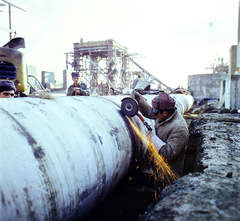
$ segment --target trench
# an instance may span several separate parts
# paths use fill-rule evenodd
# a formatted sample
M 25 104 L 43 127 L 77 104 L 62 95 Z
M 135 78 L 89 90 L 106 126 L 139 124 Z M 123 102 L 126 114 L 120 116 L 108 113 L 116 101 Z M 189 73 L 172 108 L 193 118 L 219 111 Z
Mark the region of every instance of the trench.
M 87 216 L 83 221 L 93 221 L 97 220 L 112 221 L 137 221 L 140 214 L 144 214 L 150 204 L 154 202 L 160 192 L 159 191 L 159 187 L 157 183 L 154 179 L 154 176 L 149 167 L 149 164 L 145 163 L 149 160 L 145 158 L 140 163 L 138 167 L 133 170 L 129 171 L 123 180 L 106 199 Z M 194 120 L 192 120 L 188 122 L 187 121 L 189 130 L 189 137 L 187 149 L 185 157 L 184 168 L 184 175 L 187 175 L 188 173 L 201 172 L 203 171 L 203 167 L 201 163 L 201 156 L 202 150 L 201 146 L 202 140 L 202 136 L 201 132 L 196 131 L 195 129 L 201 122 Z M 78 221 L 77 217 L 75 220 Z

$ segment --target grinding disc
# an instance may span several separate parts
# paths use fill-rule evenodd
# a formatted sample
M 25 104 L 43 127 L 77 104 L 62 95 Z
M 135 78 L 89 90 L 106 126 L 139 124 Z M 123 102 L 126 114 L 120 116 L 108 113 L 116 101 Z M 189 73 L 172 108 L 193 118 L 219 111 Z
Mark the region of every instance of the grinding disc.
M 122 112 L 128 116 L 132 117 L 136 115 L 138 112 L 139 107 L 138 103 L 134 98 L 128 97 L 129 98 L 124 98 L 122 101 L 121 108 Z

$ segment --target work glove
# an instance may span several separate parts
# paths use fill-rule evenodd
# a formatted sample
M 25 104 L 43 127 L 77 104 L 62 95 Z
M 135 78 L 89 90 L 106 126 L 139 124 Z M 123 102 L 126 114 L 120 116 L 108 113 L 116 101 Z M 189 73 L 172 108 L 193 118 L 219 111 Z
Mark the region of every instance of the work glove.
M 151 131 L 148 131 L 147 134 L 147 138 L 151 143 L 152 141 L 152 143 L 157 151 L 158 153 L 159 151 L 160 150 L 162 146 L 166 145 L 166 143 L 164 142 L 156 135 Z
M 131 93 L 131 97 L 137 100 L 138 102 L 139 100 L 141 95 L 135 90 L 134 89 Z

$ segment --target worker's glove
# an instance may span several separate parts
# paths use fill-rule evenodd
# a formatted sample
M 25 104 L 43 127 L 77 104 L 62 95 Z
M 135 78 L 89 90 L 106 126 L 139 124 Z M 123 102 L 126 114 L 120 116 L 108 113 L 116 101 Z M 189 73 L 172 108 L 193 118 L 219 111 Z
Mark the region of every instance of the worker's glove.
M 134 89 L 131 93 L 131 97 L 137 100 L 138 102 L 140 100 L 140 96 L 142 96 L 135 90 Z
M 159 151 L 160 150 L 162 146 L 166 145 L 166 143 L 164 142 L 156 135 L 151 131 L 148 131 L 147 134 L 147 138 L 151 143 L 152 141 L 152 143 L 157 151 L 158 153 Z

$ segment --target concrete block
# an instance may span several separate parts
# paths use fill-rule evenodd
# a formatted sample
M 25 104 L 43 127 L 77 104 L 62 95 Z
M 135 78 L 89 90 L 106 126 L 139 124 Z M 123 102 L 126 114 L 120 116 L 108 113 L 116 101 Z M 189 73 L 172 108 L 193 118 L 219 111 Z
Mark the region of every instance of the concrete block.
M 239 110 L 240 108 L 240 75 L 228 75 L 227 79 L 226 80 L 225 100 L 225 108 L 231 109 L 229 110 L 235 109 Z
M 220 98 L 220 86 L 222 81 L 226 79 L 227 75 L 226 73 L 218 73 L 216 74 L 207 74 L 189 75 L 188 78 L 188 86 L 192 89 L 193 93 L 194 99 L 211 98 Z
M 231 109 L 235 109 L 239 110 L 240 108 L 240 75 L 232 75 L 231 78 Z
M 42 83 L 43 87 L 46 87 L 46 83 L 53 83 L 54 84 L 55 83 L 54 76 L 55 76 L 54 72 L 42 71 Z
M 225 96 L 226 80 L 222 80 L 220 83 L 220 98 L 218 99 L 222 100 L 223 98 L 223 96 Z
M 235 73 L 237 69 L 237 45 L 232 45 L 230 49 L 229 50 L 229 72 L 231 75 Z
M 228 74 L 226 78 L 225 89 L 225 108 L 230 109 L 231 93 L 231 74 Z
M 73 71 L 67 70 L 63 70 L 63 89 L 66 89 L 67 92 L 68 87 L 73 84 L 72 77 L 71 76 L 71 72 Z

